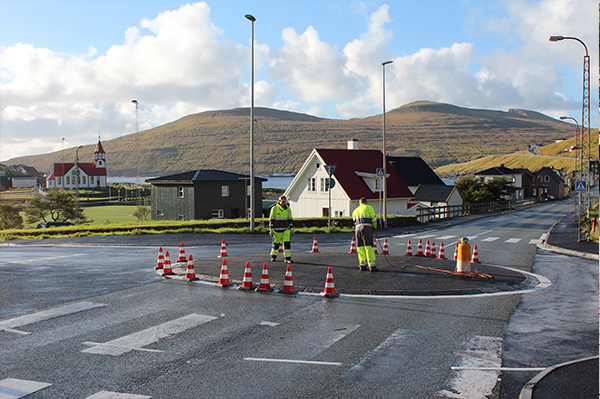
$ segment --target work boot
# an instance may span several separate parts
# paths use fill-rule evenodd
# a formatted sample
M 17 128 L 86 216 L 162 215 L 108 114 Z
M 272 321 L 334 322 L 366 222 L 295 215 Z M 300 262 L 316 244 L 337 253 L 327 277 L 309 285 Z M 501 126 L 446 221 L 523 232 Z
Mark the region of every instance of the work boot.
M 289 259 L 285 260 L 285 264 L 286 263 L 290 264 L 294 262 L 293 261 L 292 259 Z
M 377 266 L 371 266 L 369 270 L 371 271 L 369 272 L 377 272 L 379 269 L 378 270 Z
M 271 256 L 271 262 L 275 262 L 276 260 L 276 256 Z
M 359 265 L 359 270 L 361 271 L 365 271 L 367 270 L 367 266 L 361 265 Z

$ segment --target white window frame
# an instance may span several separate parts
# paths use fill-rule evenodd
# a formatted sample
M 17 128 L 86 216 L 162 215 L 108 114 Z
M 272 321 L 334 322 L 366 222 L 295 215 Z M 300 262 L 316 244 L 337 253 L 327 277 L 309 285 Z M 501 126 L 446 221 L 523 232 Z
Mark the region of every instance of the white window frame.
M 222 209 L 213 209 L 212 212 L 212 218 L 217 218 L 221 219 L 224 218 L 224 210 Z
M 177 197 L 180 198 L 184 198 L 184 187 L 182 186 L 178 186 L 177 189 Z
M 221 186 L 221 196 L 224 197 L 229 197 L 230 195 L 230 187 L 228 185 L 225 185 Z
M 309 177 L 308 180 L 308 187 L 307 185 L 308 192 L 316 192 L 316 178 L 312 177 Z
M 327 186 L 326 185 L 326 179 L 328 178 L 320 178 L 320 191 L 325 193 L 329 191 Z

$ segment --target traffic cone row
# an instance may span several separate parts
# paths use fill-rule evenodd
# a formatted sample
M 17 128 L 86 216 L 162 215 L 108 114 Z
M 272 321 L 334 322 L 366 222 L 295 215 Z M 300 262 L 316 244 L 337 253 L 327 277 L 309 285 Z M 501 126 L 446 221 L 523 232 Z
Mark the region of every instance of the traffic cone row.
M 420 238 L 419 240 L 417 252 L 417 256 L 436 257 L 436 253 L 435 242 L 433 241 L 430 247 L 429 239 L 426 244 L 425 252 L 423 254 L 422 245 L 422 241 Z M 471 263 L 480 263 L 478 256 L 477 245 L 474 245 L 474 248 L 472 256 Z M 447 259 L 445 255 L 444 244 L 441 242 L 439 251 L 437 255 L 437 259 Z M 406 256 L 413 256 L 411 242 L 411 240 L 408 240 L 406 254 Z M 453 256 L 453 260 L 457 260 L 458 256 L 458 243 L 457 241 L 455 249 Z M 386 246 L 384 243 L 384 250 Z

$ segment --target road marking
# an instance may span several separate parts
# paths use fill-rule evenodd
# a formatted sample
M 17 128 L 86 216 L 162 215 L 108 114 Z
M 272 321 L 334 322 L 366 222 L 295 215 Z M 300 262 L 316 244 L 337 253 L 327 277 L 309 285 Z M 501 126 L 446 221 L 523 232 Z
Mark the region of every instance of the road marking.
M 452 370 L 470 370 L 491 371 L 543 371 L 547 369 L 543 367 L 451 367 Z
M 441 390 L 438 392 L 440 396 L 448 398 L 482 398 L 487 397 L 492 394 L 492 391 L 497 382 L 501 367 L 501 351 L 502 341 L 500 337 L 474 336 L 462 343 L 463 350 L 454 353 L 458 357 L 461 364 L 460 368 L 454 369 L 456 372 L 450 383 L 450 390 Z
M 72 304 L 58 307 L 26 315 L 21 316 L 6 320 L 0 322 L 0 331 L 4 331 L 9 332 L 26 335 L 31 334 L 30 332 L 22 331 L 15 328 L 59 317 L 76 313 L 94 308 L 106 306 L 106 304 L 89 302 L 79 302 Z
M 259 358 L 247 357 L 243 360 L 252 361 L 265 362 L 286 363 L 305 364 L 318 365 L 322 365 L 341 366 L 344 365 L 340 362 L 314 361 L 301 360 L 287 359 L 283 359 L 263 358 Z
M 542 234 L 539 239 L 531 239 L 529 242 L 529 244 L 533 244 L 535 245 L 542 244 L 547 238 L 547 233 L 543 234 Z
M 259 323 L 259 325 L 266 326 L 274 327 L 280 324 L 279 323 L 273 322 L 263 321 Z
M 86 398 L 87 399 L 148 399 L 152 398 L 151 396 L 131 394 L 122 393 L 107 391 L 102 391 Z
M 151 352 L 161 352 L 163 351 L 152 349 L 147 349 L 143 347 L 159 341 L 159 340 L 195 327 L 202 324 L 216 319 L 217 317 L 194 313 L 135 333 L 104 343 L 84 342 L 85 345 L 91 345 L 93 346 L 80 352 L 88 353 L 117 356 L 133 350 Z
M 519 238 L 511 238 L 507 240 L 506 239 L 505 243 L 517 243 L 521 241 L 523 239 Z
M 483 242 L 491 242 L 495 241 L 499 239 L 499 237 L 487 237 L 487 238 L 480 240 Z
M 53 384 L 48 383 L 24 380 L 11 378 L 7 378 L 0 381 L 0 399 L 9 399 L 20 398 L 43 389 L 52 385 Z
M 448 240 L 453 238 L 457 236 L 455 235 L 448 235 L 440 237 L 436 238 L 439 240 Z

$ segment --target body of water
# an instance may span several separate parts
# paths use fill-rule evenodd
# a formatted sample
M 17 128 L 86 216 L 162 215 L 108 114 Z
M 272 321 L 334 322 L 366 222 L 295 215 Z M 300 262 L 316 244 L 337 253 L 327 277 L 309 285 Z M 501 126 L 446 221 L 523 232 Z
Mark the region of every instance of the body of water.
M 263 182 L 263 187 L 283 189 L 287 189 L 287 188 L 292 181 L 294 177 L 292 176 L 259 176 L 263 178 L 268 179 L 266 182 Z M 106 181 L 110 184 L 124 183 L 145 184 L 146 180 L 150 179 L 155 177 L 139 177 L 117 176 L 108 176 Z

